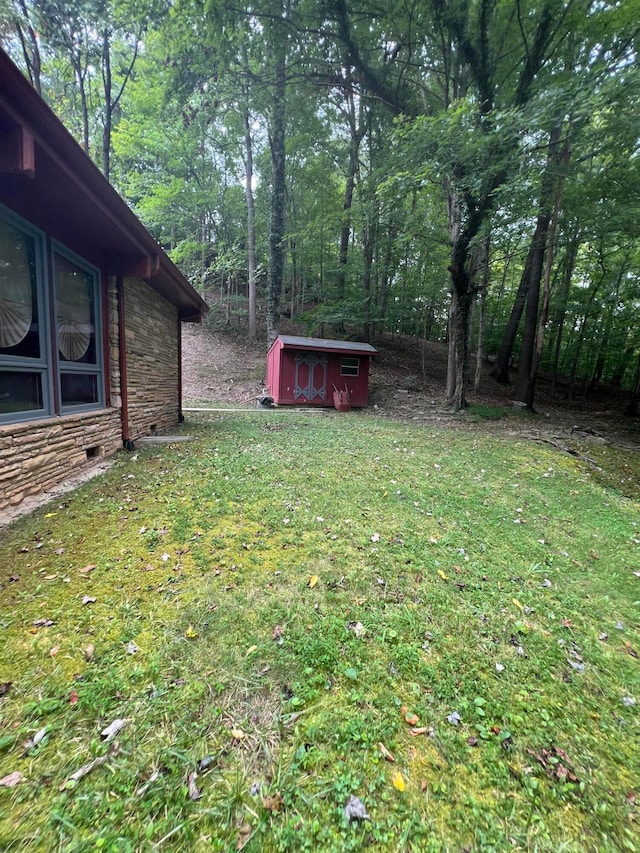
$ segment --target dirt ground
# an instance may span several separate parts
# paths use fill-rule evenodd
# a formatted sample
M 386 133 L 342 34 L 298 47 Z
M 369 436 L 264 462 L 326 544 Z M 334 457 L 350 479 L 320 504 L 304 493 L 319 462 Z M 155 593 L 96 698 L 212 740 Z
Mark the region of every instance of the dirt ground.
M 595 442 L 616 444 L 640 450 L 640 422 L 623 415 L 625 397 L 605 391 L 593 392 L 569 402 L 561 397 L 555 400 L 550 397 L 549 382 L 539 381 L 536 402 L 538 417 L 509 417 L 496 420 L 479 420 L 472 411 L 453 416 L 443 405 L 447 356 L 446 347 L 433 343 L 420 344 L 413 339 L 395 337 L 376 344 L 379 353 L 373 360 L 370 382 L 369 410 L 379 415 L 423 424 L 434 423 L 452 428 L 469 427 L 541 439 L 585 438 Z M 186 324 L 183 330 L 183 397 L 186 406 L 226 403 L 230 406 L 255 406 L 256 397 L 265 389 L 266 358 L 264 342 L 253 343 L 246 338 L 229 332 L 211 332 L 204 326 Z M 471 406 L 504 407 L 512 409 L 513 386 L 500 386 L 490 378 L 488 365 L 483 370 L 479 392 L 469 391 L 468 398 Z M 282 330 L 295 335 L 295 330 Z

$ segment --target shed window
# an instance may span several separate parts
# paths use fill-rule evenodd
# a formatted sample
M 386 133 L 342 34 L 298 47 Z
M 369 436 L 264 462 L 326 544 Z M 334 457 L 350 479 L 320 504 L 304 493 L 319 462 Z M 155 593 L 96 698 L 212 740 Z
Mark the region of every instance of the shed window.
M 342 357 L 341 362 L 341 376 L 359 376 L 359 371 L 360 359 L 356 357 Z
M 95 408 L 103 402 L 103 393 L 98 274 L 96 270 L 59 245 L 52 245 L 45 235 L 18 217 L 0 208 L 0 423 L 43 417 L 78 408 Z M 53 272 L 52 279 L 47 273 L 49 266 Z

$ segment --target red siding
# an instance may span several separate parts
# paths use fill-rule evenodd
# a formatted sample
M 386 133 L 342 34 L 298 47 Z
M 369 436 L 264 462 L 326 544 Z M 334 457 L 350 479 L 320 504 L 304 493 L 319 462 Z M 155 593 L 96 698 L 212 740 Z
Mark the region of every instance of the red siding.
M 375 352 L 372 347 L 363 352 L 361 344 L 355 349 L 350 349 L 349 342 L 338 342 L 317 340 L 317 347 L 313 345 L 313 339 L 304 339 L 304 345 L 286 344 L 278 337 L 267 354 L 267 384 L 269 393 L 278 405 L 309 405 L 333 407 L 333 392 L 335 388 L 342 390 L 348 389 L 352 407 L 363 407 L 367 405 L 370 361 Z M 348 365 L 353 369 L 357 358 L 358 376 L 342 374 L 343 359 L 348 359 Z

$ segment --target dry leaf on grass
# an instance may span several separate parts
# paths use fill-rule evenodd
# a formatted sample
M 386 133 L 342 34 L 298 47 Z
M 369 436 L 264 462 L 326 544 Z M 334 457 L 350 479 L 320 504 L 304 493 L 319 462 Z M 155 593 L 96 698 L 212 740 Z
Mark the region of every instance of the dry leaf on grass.
M 273 814 L 279 814 L 284 809 L 284 801 L 280 792 L 276 792 L 272 795 L 269 795 L 263 798 L 262 804 L 265 809 Z
M 390 762 L 395 762 L 395 758 L 393 755 L 386 747 L 381 741 L 377 745 L 381 755 L 384 759 Z
M 202 796 L 202 792 L 197 786 L 196 782 L 198 775 L 196 771 L 191 771 L 187 777 L 187 782 L 188 796 L 190 800 L 195 801 L 199 800 Z
M 17 771 L 15 771 L 0 779 L 0 787 L 12 788 L 15 787 L 22 781 L 23 777 L 21 773 Z

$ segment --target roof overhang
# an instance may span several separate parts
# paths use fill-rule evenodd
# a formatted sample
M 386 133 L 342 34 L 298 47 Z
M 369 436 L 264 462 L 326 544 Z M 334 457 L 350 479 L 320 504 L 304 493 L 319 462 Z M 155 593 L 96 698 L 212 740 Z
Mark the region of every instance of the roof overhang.
M 301 336 L 279 335 L 275 342 L 279 341 L 283 349 L 308 350 L 356 355 L 367 355 L 372 356 L 377 354 L 377 350 L 368 343 L 346 341 L 306 337 Z
M 180 320 L 199 322 L 208 309 L 207 305 L 147 230 L 5 53 L 0 50 L 0 202 L 110 275 L 139 276 L 177 308 Z

